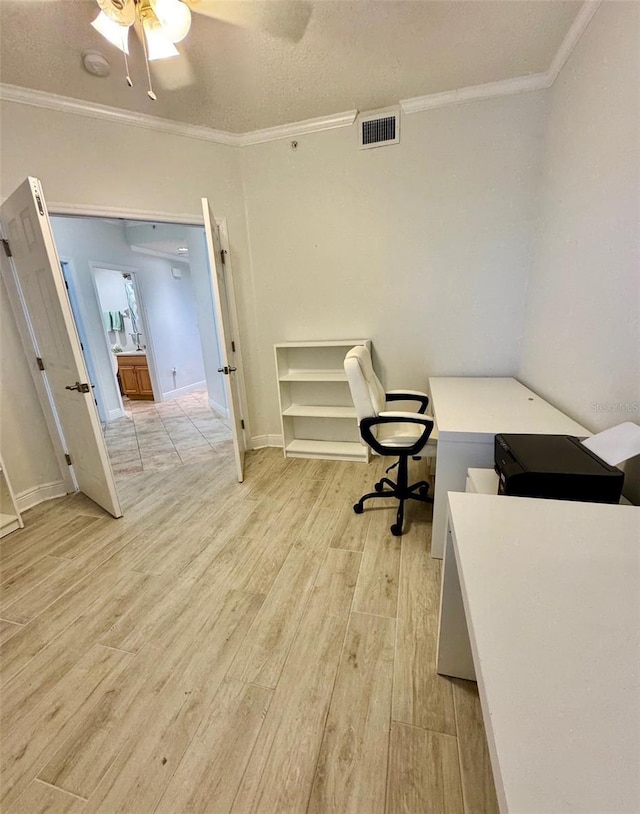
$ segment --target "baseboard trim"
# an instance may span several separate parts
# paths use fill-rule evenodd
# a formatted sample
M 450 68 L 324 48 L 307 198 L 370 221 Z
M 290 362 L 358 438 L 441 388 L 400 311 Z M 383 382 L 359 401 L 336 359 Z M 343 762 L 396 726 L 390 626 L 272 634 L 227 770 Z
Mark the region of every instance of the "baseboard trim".
M 207 384 L 205 380 L 196 382 L 189 385 L 166 392 L 162 394 L 162 401 L 169 400 L 186 395 L 196 390 L 206 389 Z
M 108 413 L 107 422 L 113 421 L 119 419 L 125 415 L 125 411 L 120 408 L 115 408 L 117 409 L 109 410 Z
M 15 495 L 16 504 L 18 509 L 21 513 L 37 505 L 42 502 L 67 495 L 67 491 L 63 481 L 57 481 L 39 485 Z
M 211 409 L 218 413 L 228 420 L 229 417 L 229 412 L 228 408 L 218 403 L 209 397 L 208 402 Z
M 258 449 L 268 447 L 283 447 L 283 440 L 281 435 L 273 434 L 268 434 L 264 435 L 254 436 L 251 439 L 251 449 Z

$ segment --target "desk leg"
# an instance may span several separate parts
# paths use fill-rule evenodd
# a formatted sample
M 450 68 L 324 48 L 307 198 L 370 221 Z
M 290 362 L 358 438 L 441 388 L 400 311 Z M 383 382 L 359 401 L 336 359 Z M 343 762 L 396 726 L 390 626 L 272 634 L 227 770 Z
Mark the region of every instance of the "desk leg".
M 457 564 L 453 547 L 452 533 L 449 524 L 447 524 L 446 542 L 443 565 L 440 604 L 440 616 L 438 633 L 437 662 L 437 672 L 440 674 L 474 681 L 476 680 L 463 602 L 460 587 Z

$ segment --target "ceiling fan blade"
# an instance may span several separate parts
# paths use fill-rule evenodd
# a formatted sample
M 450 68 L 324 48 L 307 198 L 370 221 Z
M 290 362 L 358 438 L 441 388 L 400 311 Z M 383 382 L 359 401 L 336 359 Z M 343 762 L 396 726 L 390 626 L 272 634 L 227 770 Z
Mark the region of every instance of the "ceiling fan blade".
M 239 26 L 258 29 L 276 37 L 296 42 L 303 37 L 313 10 L 312 3 L 307 0 L 185 0 L 192 11 Z

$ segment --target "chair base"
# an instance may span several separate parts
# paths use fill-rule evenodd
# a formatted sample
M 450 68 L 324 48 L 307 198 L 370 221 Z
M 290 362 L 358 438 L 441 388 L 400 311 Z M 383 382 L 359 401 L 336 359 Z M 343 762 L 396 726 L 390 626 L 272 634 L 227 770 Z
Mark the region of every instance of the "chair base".
M 375 498 L 396 498 L 399 502 L 395 524 L 391 524 L 390 531 L 395 536 L 402 536 L 403 530 L 405 501 L 409 499 L 432 504 L 433 498 L 428 495 L 430 484 L 426 481 L 421 481 L 408 485 L 408 456 L 402 455 L 398 462 L 387 469 L 387 474 L 392 468 L 398 467 L 398 479 L 396 483 L 385 476 L 373 486 L 376 491 L 363 495 L 353 507 L 354 513 L 359 514 L 364 513 L 364 501 Z

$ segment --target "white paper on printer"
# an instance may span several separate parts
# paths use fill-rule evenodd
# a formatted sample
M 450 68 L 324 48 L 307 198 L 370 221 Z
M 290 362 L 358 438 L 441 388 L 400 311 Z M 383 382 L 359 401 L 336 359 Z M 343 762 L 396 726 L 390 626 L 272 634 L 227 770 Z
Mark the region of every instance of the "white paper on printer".
M 582 444 L 610 465 L 615 466 L 628 459 L 640 454 L 640 425 L 630 422 L 625 422 L 585 439 Z

